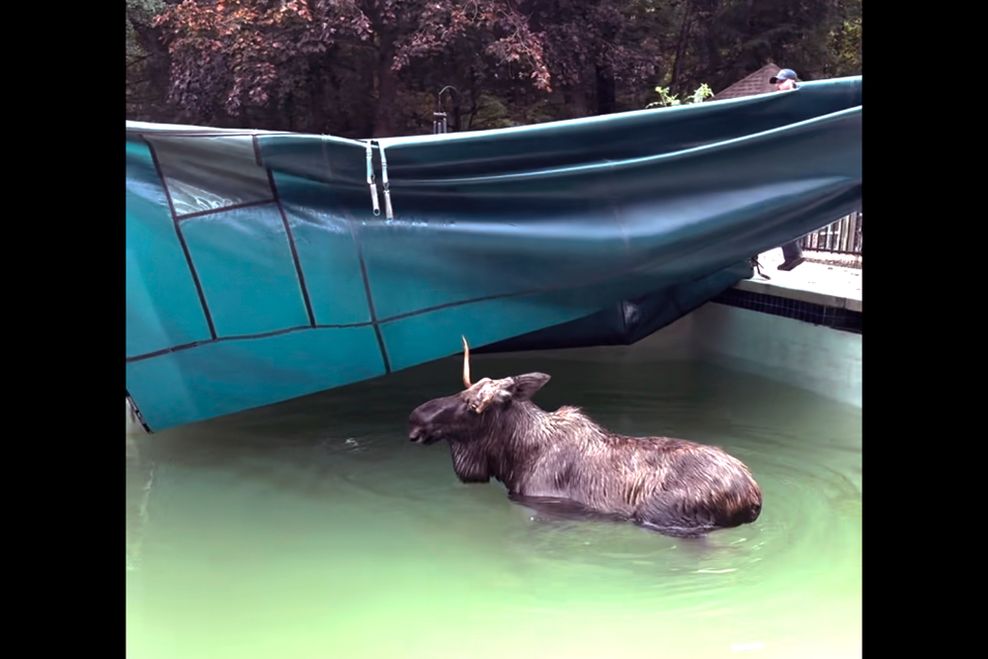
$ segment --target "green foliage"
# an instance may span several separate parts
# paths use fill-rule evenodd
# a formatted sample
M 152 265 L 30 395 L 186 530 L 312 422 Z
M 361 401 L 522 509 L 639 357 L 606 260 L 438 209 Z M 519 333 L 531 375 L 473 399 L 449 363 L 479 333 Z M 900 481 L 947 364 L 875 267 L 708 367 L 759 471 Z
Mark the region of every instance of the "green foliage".
M 659 86 L 655 87 L 655 91 L 658 95 L 659 99 L 646 105 L 646 109 L 662 107 L 677 106 L 683 104 L 688 104 L 699 103 L 713 96 L 714 94 L 709 84 L 703 83 L 691 94 L 686 97 L 685 101 L 681 101 L 677 95 L 671 94 L 668 87 Z
M 451 130 L 494 128 L 641 108 L 697 103 L 770 62 L 797 70 L 805 80 L 861 73 L 861 0 L 554 0 L 340 0 L 312 2 L 301 0 L 126 0 L 127 116 L 139 120 L 321 132 L 356 138 L 430 132 L 437 90 L 452 84 L 459 93 L 445 105 Z

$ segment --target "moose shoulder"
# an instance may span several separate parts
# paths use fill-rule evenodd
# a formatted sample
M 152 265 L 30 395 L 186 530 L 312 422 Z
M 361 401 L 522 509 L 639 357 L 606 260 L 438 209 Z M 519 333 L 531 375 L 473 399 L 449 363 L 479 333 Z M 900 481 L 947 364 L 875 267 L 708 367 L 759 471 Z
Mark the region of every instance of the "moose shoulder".
M 426 402 L 410 414 L 409 439 L 425 445 L 444 439 L 449 443 L 455 472 L 463 482 L 486 482 L 493 478 L 503 483 L 515 498 L 546 498 L 570 501 L 593 512 L 623 518 L 668 535 L 692 536 L 756 521 L 761 509 L 762 495 L 747 466 L 718 448 L 666 437 L 629 437 L 609 432 L 573 406 L 548 413 L 529 400 L 551 377 L 540 372 L 493 380 L 486 378 L 470 383 L 469 350 L 464 339 L 464 392 Z

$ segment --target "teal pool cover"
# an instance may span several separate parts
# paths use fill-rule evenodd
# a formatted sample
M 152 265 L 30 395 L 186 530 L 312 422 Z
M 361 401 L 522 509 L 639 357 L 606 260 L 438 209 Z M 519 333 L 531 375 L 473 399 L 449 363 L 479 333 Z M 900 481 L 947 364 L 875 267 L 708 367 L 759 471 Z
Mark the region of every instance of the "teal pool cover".
M 126 149 L 126 391 L 152 431 L 273 403 L 370 378 L 460 352 L 462 334 L 475 346 L 497 350 L 630 343 L 670 323 L 751 274 L 749 258 L 861 208 L 861 76 L 805 83 L 795 91 L 498 130 L 360 141 L 327 136 L 127 122 Z

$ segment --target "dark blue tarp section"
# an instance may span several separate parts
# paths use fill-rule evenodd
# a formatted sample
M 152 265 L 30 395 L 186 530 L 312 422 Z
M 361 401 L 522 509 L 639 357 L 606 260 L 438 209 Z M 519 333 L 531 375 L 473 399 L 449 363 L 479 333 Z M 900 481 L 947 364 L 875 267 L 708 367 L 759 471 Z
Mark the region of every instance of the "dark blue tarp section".
M 861 77 L 806 83 L 796 91 L 493 131 L 361 141 L 324 136 L 127 123 L 127 388 L 149 427 L 156 430 L 271 403 L 369 378 L 459 352 L 461 333 L 474 345 L 509 349 L 626 343 L 639 339 L 695 308 L 750 273 L 747 259 L 861 207 Z M 377 195 L 368 183 L 368 152 Z

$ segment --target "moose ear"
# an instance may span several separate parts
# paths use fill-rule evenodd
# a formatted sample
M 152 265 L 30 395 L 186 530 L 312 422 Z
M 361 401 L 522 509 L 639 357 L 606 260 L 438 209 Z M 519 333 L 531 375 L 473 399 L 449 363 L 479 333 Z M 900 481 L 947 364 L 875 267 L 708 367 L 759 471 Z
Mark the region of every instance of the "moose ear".
M 513 398 L 519 400 L 525 400 L 529 399 L 533 396 L 549 381 L 551 376 L 538 372 L 534 372 L 513 377 L 509 390 Z

